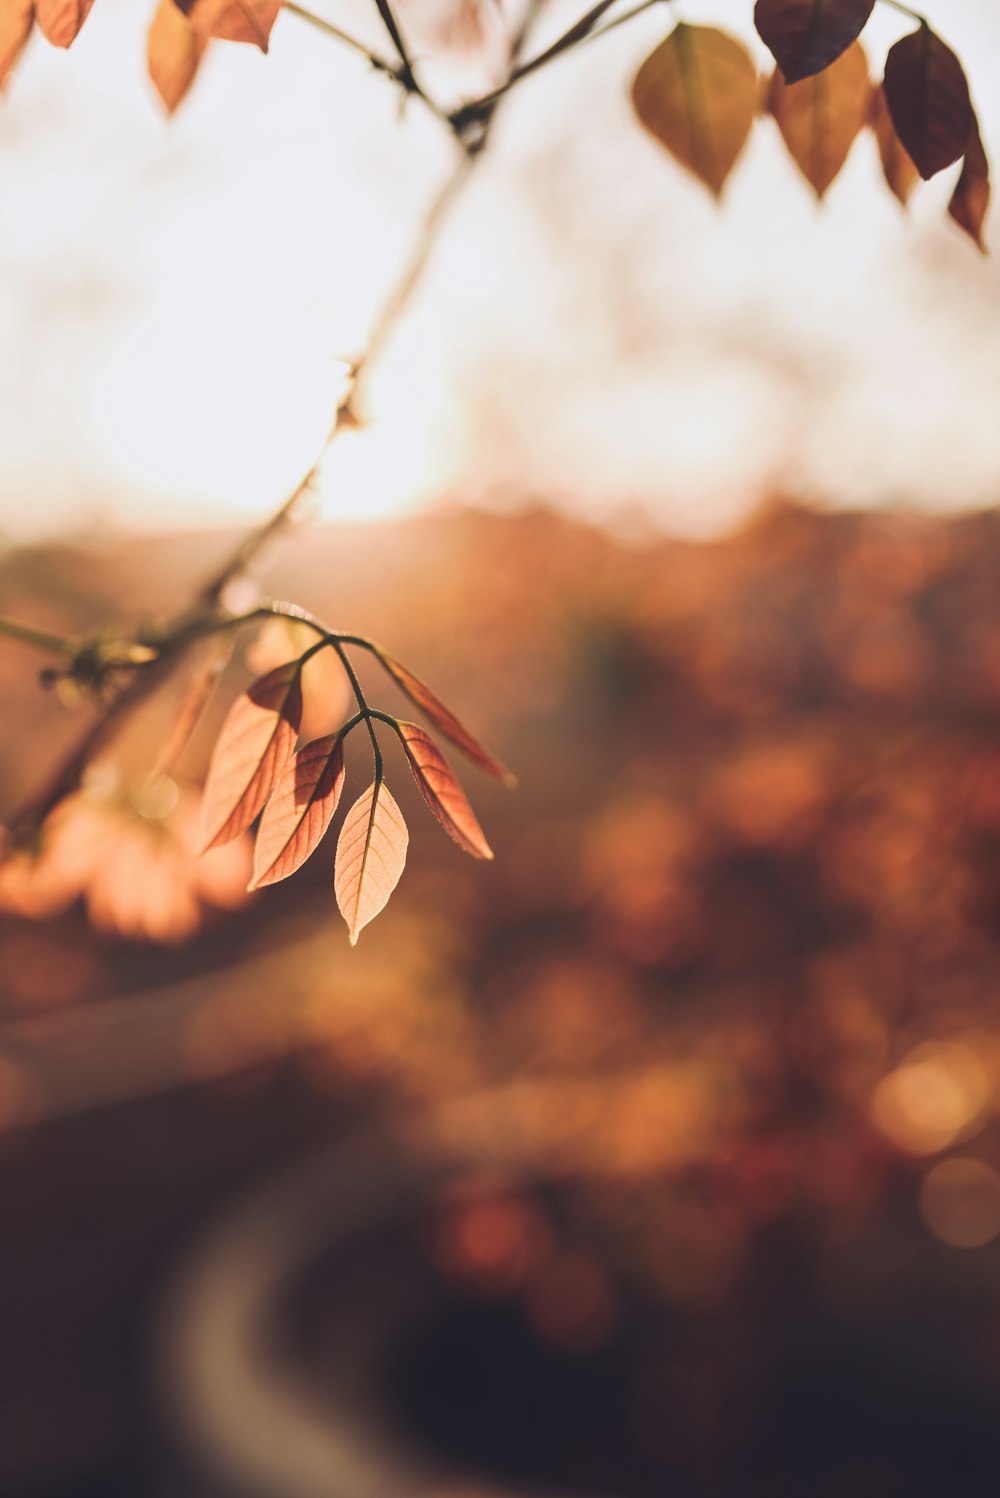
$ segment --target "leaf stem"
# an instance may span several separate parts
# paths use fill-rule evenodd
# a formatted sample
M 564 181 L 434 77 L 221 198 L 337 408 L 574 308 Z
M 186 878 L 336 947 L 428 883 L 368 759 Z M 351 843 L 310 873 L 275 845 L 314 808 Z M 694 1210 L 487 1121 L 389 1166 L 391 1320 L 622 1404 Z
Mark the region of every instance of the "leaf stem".
M 25 624 L 0 615 L 0 634 L 24 644 L 56 654 L 69 657 L 73 656 L 79 648 L 79 641 Z
M 893 9 L 925 27 L 929 24 L 927 20 L 923 15 L 902 2 L 902 0 L 881 0 L 881 3 Z

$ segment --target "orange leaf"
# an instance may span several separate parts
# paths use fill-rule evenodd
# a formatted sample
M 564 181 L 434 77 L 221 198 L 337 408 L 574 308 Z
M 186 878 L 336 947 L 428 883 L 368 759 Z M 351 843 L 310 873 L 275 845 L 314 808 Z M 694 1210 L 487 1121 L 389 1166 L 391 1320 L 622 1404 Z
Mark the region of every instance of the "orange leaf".
M 299 662 L 288 662 L 254 683 L 234 704 L 222 728 L 212 756 L 202 800 L 203 850 L 235 838 L 250 825 L 265 803 L 294 750 L 301 713 L 301 687 Z
M 147 64 L 149 75 L 168 112 L 173 113 L 184 98 L 194 79 L 207 43 L 205 38 L 197 34 L 173 0 L 159 0 L 147 37 Z
M 335 889 L 338 905 L 348 926 L 351 945 L 355 944 L 362 929 L 384 908 L 402 873 L 408 844 L 408 832 L 401 812 L 384 783 L 377 779 L 354 804 L 346 817 L 338 840 L 335 871 Z
M 974 120 L 973 130 L 965 155 L 962 171 L 949 204 L 948 212 L 952 218 L 973 240 L 982 252 L 986 253 L 983 229 L 990 200 L 989 166 L 982 140 L 978 122 Z
M 861 34 L 874 8 L 874 0 L 757 0 L 754 16 L 757 31 L 774 56 L 787 83 L 792 84 L 819 73 L 840 57 Z
M 883 89 L 880 85 L 872 92 L 869 116 L 869 123 L 876 138 L 884 177 L 890 189 L 899 201 L 905 206 L 919 178 L 917 169 L 901 142 L 892 121 Z
M 68 48 L 79 33 L 92 7 L 93 0 L 35 0 L 35 15 L 41 30 L 49 42 L 59 47 Z
M 870 101 L 870 81 L 865 53 L 860 43 L 855 42 L 823 71 L 796 83 L 788 84 L 776 72 L 769 99 L 769 107 L 792 157 L 819 197 L 823 196 L 844 165 L 853 142 L 867 121 Z
M 254 889 L 278 882 L 288 877 L 308 859 L 328 829 L 340 799 L 345 779 L 343 743 L 339 733 L 306 744 L 286 767 L 264 811 L 256 841 L 253 878 L 249 888 Z
M 892 46 L 886 61 L 884 88 L 889 111 L 899 137 L 923 178 L 928 179 L 951 164 L 964 154 L 974 123 L 974 117 L 966 78 L 959 59 L 925 24 Z
M 758 73 L 746 49 L 735 39 L 717 29 L 680 23 L 643 63 L 632 84 L 632 101 L 638 118 L 645 128 L 718 197 L 746 142 L 755 115 L 758 90 Z
M 0 7 L 0 85 L 2 85 L 18 59 L 29 37 L 34 22 L 34 6 L 31 0 L 4 0 Z
M 271 31 L 282 4 L 282 0 L 173 0 L 195 31 L 202 36 L 254 44 L 266 53 Z
M 432 812 L 447 833 L 464 851 L 477 858 L 492 859 L 493 855 L 462 788 L 437 746 L 425 730 L 414 724 L 401 721 L 398 725 L 399 736 L 422 794 Z
M 408 697 L 435 725 L 446 737 L 460 749 L 483 771 L 510 788 L 517 784 L 516 777 L 480 744 L 449 709 L 420 679 L 386 652 L 377 650 L 377 658 Z

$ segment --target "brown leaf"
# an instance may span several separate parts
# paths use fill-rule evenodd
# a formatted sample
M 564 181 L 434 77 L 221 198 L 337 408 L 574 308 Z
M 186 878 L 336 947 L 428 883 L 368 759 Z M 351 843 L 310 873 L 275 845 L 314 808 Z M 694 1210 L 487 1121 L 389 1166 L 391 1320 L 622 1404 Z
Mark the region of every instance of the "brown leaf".
M 184 98 L 194 79 L 207 43 L 206 39 L 198 34 L 173 0 L 159 0 L 147 37 L 147 63 L 149 75 L 168 112 L 173 113 Z
M 80 31 L 92 7 L 93 0 L 35 0 L 35 14 L 39 27 L 49 42 L 58 47 L 68 48 Z
M 330 825 L 342 793 L 345 777 L 343 743 L 339 733 L 306 744 L 287 765 L 264 810 L 256 842 L 253 878 L 249 888 L 254 889 L 278 882 L 288 877 L 305 862 L 318 845 Z
M 444 703 L 417 677 L 407 668 L 386 652 L 379 650 L 375 653 L 380 662 L 403 691 L 446 737 L 460 749 L 483 771 L 510 788 L 518 783 L 516 777 L 481 744 L 471 734 Z
M 236 701 L 224 723 L 212 756 L 202 800 L 203 849 L 231 840 L 248 827 L 264 805 L 293 752 L 301 715 L 301 684 L 299 662 L 288 662 L 257 681 Z
M 482 859 L 492 859 L 493 855 L 462 788 L 441 752 L 428 733 L 416 724 L 401 722 L 397 725 L 399 736 L 419 787 L 431 811 L 451 838 L 471 856 Z
M 905 206 L 919 178 L 917 168 L 901 143 L 890 115 L 883 88 L 879 86 L 872 91 L 870 107 L 869 122 L 877 142 L 884 177 L 890 189 L 899 201 Z
M 962 171 L 949 204 L 948 212 L 952 218 L 973 240 L 983 253 L 987 252 L 983 232 L 984 224 L 990 200 L 989 166 L 982 140 L 978 121 L 974 120 L 973 130 L 965 155 Z
M 34 21 L 34 9 L 33 0 L 3 0 L 0 4 L 0 87 L 5 82 L 28 40 Z
M 746 49 L 737 40 L 717 29 L 680 23 L 643 63 L 632 84 L 632 101 L 638 118 L 645 128 L 718 197 L 744 146 L 754 120 L 758 91 L 758 73 Z
M 173 0 L 200 36 L 255 44 L 266 53 L 271 31 L 282 4 L 282 0 Z
M 823 196 L 844 165 L 853 142 L 867 121 L 870 96 L 870 82 L 864 50 L 859 42 L 855 42 L 822 72 L 793 84 L 787 84 L 776 72 L 768 104 L 791 155 L 819 198 Z
M 874 0 L 757 0 L 754 16 L 757 31 L 774 56 L 786 82 L 792 84 L 819 73 L 840 57 L 861 34 L 874 8 Z
M 335 870 L 335 889 L 338 905 L 348 926 L 351 945 L 355 944 L 362 929 L 384 908 L 402 873 L 408 844 L 408 832 L 401 812 L 384 783 L 377 779 L 353 805 L 345 820 L 338 840 Z
M 951 164 L 964 154 L 975 121 L 967 82 L 960 60 L 925 24 L 895 44 L 886 59 L 884 90 L 892 120 L 899 137 L 923 178 L 928 179 Z

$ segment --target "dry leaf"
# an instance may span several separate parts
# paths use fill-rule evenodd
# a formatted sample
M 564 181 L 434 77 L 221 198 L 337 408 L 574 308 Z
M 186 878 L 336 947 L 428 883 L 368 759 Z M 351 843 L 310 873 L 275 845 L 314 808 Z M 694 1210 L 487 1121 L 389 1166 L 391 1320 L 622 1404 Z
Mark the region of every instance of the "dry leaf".
M 745 144 L 755 116 L 759 76 L 747 50 L 736 39 L 714 28 L 678 24 L 668 38 L 644 61 L 632 85 L 632 101 L 640 122 L 684 165 L 718 197 Z
M 462 788 L 438 747 L 424 729 L 415 724 L 399 722 L 398 733 L 417 782 L 430 809 L 447 833 L 465 851 L 478 859 L 492 859 L 493 855 Z
M 340 799 L 345 779 L 343 743 L 338 733 L 306 744 L 289 762 L 264 810 L 256 842 L 251 890 L 284 880 L 305 862 L 318 845 L 328 828 Z
M 957 160 L 964 154 L 975 121 L 967 81 L 961 64 L 955 54 L 924 24 L 895 44 L 886 59 L 884 90 L 892 120 L 899 137 L 922 177 L 928 179 Z
M 30 35 L 34 20 L 34 9 L 33 0 L 0 0 L 0 87 L 4 83 L 18 59 Z
M 301 717 L 301 686 L 299 662 L 288 662 L 257 681 L 236 701 L 224 723 L 212 755 L 202 801 L 203 849 L 234 839 L 249 826 L 264 805 L 293 752 Z
M 860 43 L 855 42 L 822 72 L 793 84 L 788 84 L 776 73 L 771 88 L 769 107 L 791 155 L 820 199 L 842 169 L 854 141 L 866 123 L 869 112 L 871 87 L 866 56 Z
M 269 37 L 283 0 L 173 0 L 195 31 L 203 37 L 255 44 L 265 53 L 268 49 Z
M 973 240 L 982 252 L 987 253 L 983 231 L 990 200 L 989 166 L 981 136 L 978 121 L 974 121 L 973 132 L 966 150 L 962 171 L 949 204 L 948 212 L 952 218 Z
M 757 31 L 774 56 L 786 82 L 792 84 L 819 73 L 840 57 L 861 34 L 874 8 L 874 0 L 757 0 L 754 16 Z
M 338 840 L 335 873 L 335 888 L 338 905 L 348 926 L 351 945 L 355 944 L 361 931 L 385 906 L 403 871 L 408 843 L 408 833 L 402 814 L 383 781 L 375 781 L 351 808 L 345 820 Z
M 883 88 L 879 86 L 872 91 L 870 106 L 869 123 L 876 138 L 884 177 L 890 189 L 902 205 L 906 206 L 919 177 L 917 169 L 901 142 L 890 115 Z
M 35 0 L 35 14 L 39 27 L 49 42 L 58 47 L 68 48 L 80 31 L 92 7 L 93 0 Z
M 149 75 L 168 112 L 173 113 L 184 98 L 194 79 L 207 44 L 206 39 L 198 34 L 173 0 L 159 0 L 147 37 L 147 63 Z
M 437 696 L 415 675 L 386 652 L 377 650 L 377 658 L 408 697 L 434 724 L 446 737 L 460 749 L 483 771 L 510 788 L 517 784 L 516 777 L 479 743 Z

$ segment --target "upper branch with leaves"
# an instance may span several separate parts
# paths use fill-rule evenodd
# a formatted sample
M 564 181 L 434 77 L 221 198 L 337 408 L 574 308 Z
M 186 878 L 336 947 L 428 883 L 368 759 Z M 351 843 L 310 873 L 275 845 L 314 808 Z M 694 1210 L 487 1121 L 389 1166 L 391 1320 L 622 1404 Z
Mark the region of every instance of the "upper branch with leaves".
M 263 604 L 243 615 L 230 612 L 232 585 L 257 569 L 270 544 L 299 518 L 329 442 L 362 420 L 360 392 L 365 376 L 409 303 L 459 193 L 486 146 L 497 110 L 513 89 L 582 46 L 662 4 L 669 29 L 631 81 L 631 97 L 638 120 L 671 155 L 719 198 L 758 121 L 769 115 L 801 173 L 821 198 L 838 175 L 858 134 L 873 130 L 888 187 L 905 205 L 917 181 L 963 162 L 948 208 L 952 219 L 981 247 L 990 191 L 988 163 L 962 64 L 924 18 L 897 0 L 880 0 L 916 25 L 889 49 L 881 82 L 873 81 L 861 38 L 877 0 L 755 0 L 753 23 L 776 65 L 764 78 L 746 44 L 717 28 L 673 20 L 667 0 L 641 0 L 627 9 L 616 0 L 598 0 L 552 41 L 528 55 L 542 0 L 529 0 L 508 38 L 506 76 L 492 91 L 448 108 L 427 90 L 390 0 L 373 0 L 387 51 L 374 51 L 341 26 L 292 0 L 158 0 L 148 34 L 149 77 L 169 113 L 186 98 L 208 46 L 218 40 L 255 45 L 264 51 L 282 8 L 345 47 L 430 112 L 456 144 L 456 168 L 426 212 L 411 253 L 374 322 L 364 354 L 351 365 L 325 442 L 295 488 L 200 587 L 189 607 L 157 629 L 74 640 L 0 617 L 0 635 L 57 657 L 41 676 L 91 700 L 96 711 L 87 729 L 36 796 L 10 819 L 0 889 L 46 879 L 84 775 L 127 720 L 201 642 L 227 641 L 196 669 L 179 722 L 152 775 L 153 785 L 166 778 L 201 716 L 238 629 L 271 616 L 292 622 L 309 634 L 310 642 L 255 682 L 234 704 L 215 746 L 202 802 L 201 841 L 207 849 L 239 838 L 260 818 L 251 889 L 285 879 L 311 855 L 332 822 L 344 788 L 344 741 L 363 724 L 372 754 L 373 782 L 347 814 L 337 843 L 335 889 L 352 940 L 385 904 L 402 871 L 407 845 L 405 822 L 386 785 L 379 725 L 397 738 L 431 812 L 462 850 L 482 859 L 493 855 L 455 776 L 427 731 L 370 706 L 349 655 L 356 648 L 376 659 L 427 719 L 480 768 L 508 785 L 513 778 L 416 676 L 370 640 L 331 630 L 293 605 Z M 0 83 L 8 79 L 35 25 L 52 45 L 68 47 L 84 23 L 94 0 L 0 0 Z M 335 732 L 299 744 L 311 661 L 332 656 L 345 676 L 356 709 Z M 19 850 L 41 838 L 41 857 L 31 866 Z

